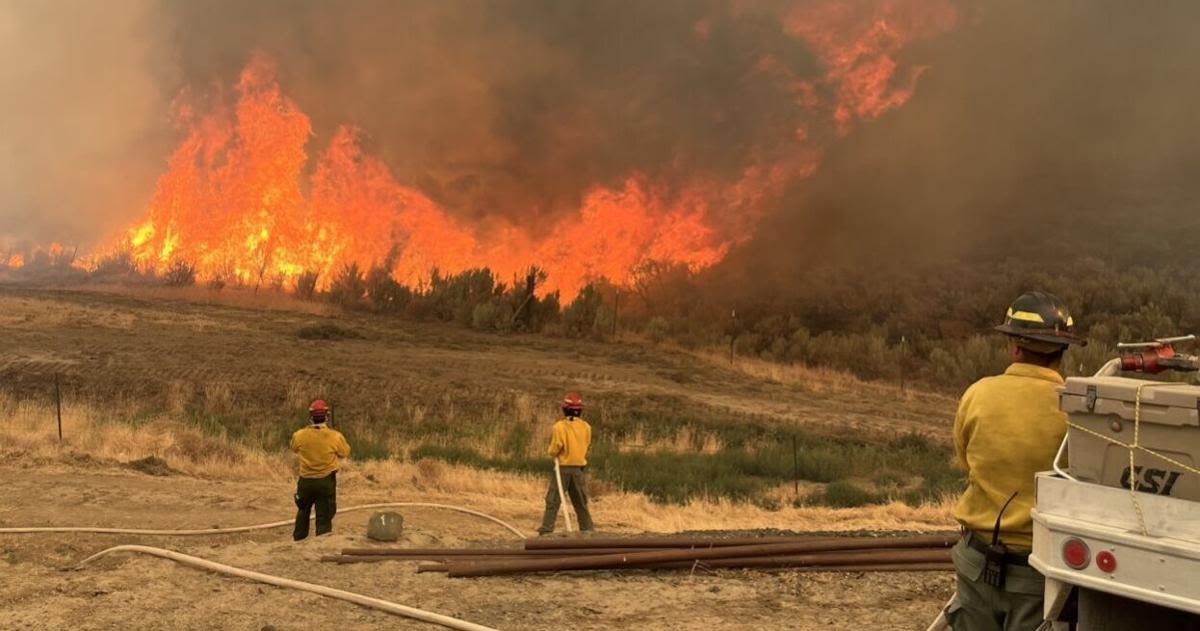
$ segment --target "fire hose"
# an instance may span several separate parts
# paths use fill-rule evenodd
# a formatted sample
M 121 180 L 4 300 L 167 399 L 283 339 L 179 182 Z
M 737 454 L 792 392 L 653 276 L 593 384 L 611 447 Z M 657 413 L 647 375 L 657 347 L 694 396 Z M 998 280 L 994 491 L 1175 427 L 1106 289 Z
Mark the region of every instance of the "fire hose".
M 305 591 L 405 617 L 463 631 L 498 631 L 493 628 L 384 600 L 321 585 L 248 570 L 161 548 L 136 545 L 121 545 L 109 548 L 91 556 L 81 562 L 80 567 L 109 554 L 120 552 L 137 552 L 171 560 L 192 567 L 255 581 L 279 587 Z
M 294 520 L 281 521 L 240 527 L 182 530 L 87 527 L 36 527 L 0 528 L 0 534 L 14 534 L 70 532 L 108 534 L 130 534 L 160 536 L 191 536 L 236 533 L 270 529 L 294 524 Z M 510 524 L 488 514 L 457 506 L 433 503 L 411 502 L 392 502 L 368 504 L 338 509 L 337 514 L 376 508 L 401 507 L 418 507 L 450 510 L 483 518 L 499 525 L 523 539 L 527 536 Z
M 573 533 L 574 531 L 570 514 L 570 509 L 568 505 L 564 491 L 564 487 L 559 463 L 557 457 L 554 459 L 554 468 L 556 485 L 559 498 L 563 513 L 565 528 L 568 533 Z
M 119 552 L 138 552 L 172 560 L 189 566 L 256 581 L 276 586 L 306 591 L 398 615 L 464 631 L 497 631 L 492 628 L 388 601 L 325 586 L 271 575 L 226 565 L 162 548 L 136 545 L 121 545 L 106 549 L 81 561 L 80 567 L 108 554 Z M 239 527 L 183 530 L 86 527 L 38 527 L 0 528 L 0 534 L 58 533 L 69 532 L 166 536 L 189 536 L 236 533 L 269 529 L 293 524 L 295 520 L 289 520 Z M 450 510 L 480 517 L 496 523 L 523 539 L 525 535 L 515 527 L 491 515 L 458 506 L 418 502 L 391 502 L 361 505 L 337 510 L 341 513 L 377 508 L 398 507 L 418 507 Z

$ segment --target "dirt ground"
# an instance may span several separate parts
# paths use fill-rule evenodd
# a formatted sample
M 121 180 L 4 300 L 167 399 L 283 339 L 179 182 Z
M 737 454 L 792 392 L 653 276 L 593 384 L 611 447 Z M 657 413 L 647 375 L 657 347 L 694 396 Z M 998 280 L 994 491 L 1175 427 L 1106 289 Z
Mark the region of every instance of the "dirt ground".
M 171 537 L 77 534 L 0 535 L 0 629 L 126 630 L 131 629 L 295 630 L 308 629 L 413 629 L 434 627 L 330 599 L 204 572 L 149 556 L 114 555 L 82 569 L 71 569 L 83 558 L 108 546 L 135 543 L 164 547 L 235 566 L 358 592 L 507 630 L 616 629 L 924 629 L 952 590 L 953 576 L 939 573 L 820 573 L 723 571 L 715 574 L 615 572 L 458 579 L 415 573 L 415 562 L 338 565 L 319 562 L 319 557 L 345 547 L 365 545 L 366 511 L 339 516 L 332 536 L 292 544 L 288 528 L 236 535 Z M 73 466 L 8 462 L 0 465 L 5 490 L 0 496 L 0 527 L 58 525 L 158 528 L 195 528 L 244 525 L 287 519 L 292 513 L 290 483 L 213 481 L 181 476 L 157 477 L 105 466 Z M 406 520 L 403 545 L 440 547 L 518 545 L 512 534 L 484 520 L 451 512 L 417 508 L 401 510 Z M 444 497 L 398 497 L 364 488 L 340 495 L 342 507 L 377 501 L 453 501 Z M 527 529 L 536 515 L 525 509 L 496 515 Z

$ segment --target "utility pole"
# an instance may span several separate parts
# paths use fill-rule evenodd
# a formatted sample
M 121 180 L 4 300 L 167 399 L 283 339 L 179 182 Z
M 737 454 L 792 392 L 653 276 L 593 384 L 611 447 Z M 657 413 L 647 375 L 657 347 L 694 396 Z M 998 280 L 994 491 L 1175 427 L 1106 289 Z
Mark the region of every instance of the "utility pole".
M 899 368 L 900 374 L 900 386 L 901 394 L 906 394 L 906 336 L 902 335 L 900 343 L 900 364 Z

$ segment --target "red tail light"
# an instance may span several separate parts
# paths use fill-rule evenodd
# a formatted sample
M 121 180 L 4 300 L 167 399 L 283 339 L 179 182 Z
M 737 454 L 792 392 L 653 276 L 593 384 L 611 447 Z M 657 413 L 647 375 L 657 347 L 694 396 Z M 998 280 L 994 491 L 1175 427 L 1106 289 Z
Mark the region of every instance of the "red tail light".
M 1071 538 L 1064 542 L 1062 549 L 1062 557 L 1065 564 L 1073 569 L 1080 570 L 1086 568 L 1089 564 L 1091 560 L 1090 550 L 1085 542 L 1076 538 Z
M 1099 552 L 1096 556 L 1096 564 L 1099 569 L 1106 573 L 1110 573 L 1114 572 L 1117 566 L 1117 561 L 1114 554 L 1108 550 Z

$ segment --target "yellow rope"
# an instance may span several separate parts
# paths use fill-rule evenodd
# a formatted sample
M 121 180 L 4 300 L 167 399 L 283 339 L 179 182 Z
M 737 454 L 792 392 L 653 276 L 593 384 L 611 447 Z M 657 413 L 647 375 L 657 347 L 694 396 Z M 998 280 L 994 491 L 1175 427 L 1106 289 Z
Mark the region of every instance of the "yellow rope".
M 1136 451 L 1140 450 L 1176 466 L 1195 474 L 1200 475 L 1200 470 L 1167 456 L 1140 445 L 1141 404 L 1143 389 L 1149 387 L 1165 387 L 1191 385 L 1184 383 L 1174 383 L 1144 382 L 1137 387 L 1135 394 L 1134 427 L 1134 437 L 1132 443 L 1126 443 L 1073 422 L 1068 419 L 1068 426 L 1113 444 L 1119 445 L 1129 450 L 1129 488 L 1131 500 L 1137 516 L 1140 530 L 1143 535 L 1149 534 L 1146 526 L 1144 512 L 1138 500 L 1136 489 L 1135 456 Z

